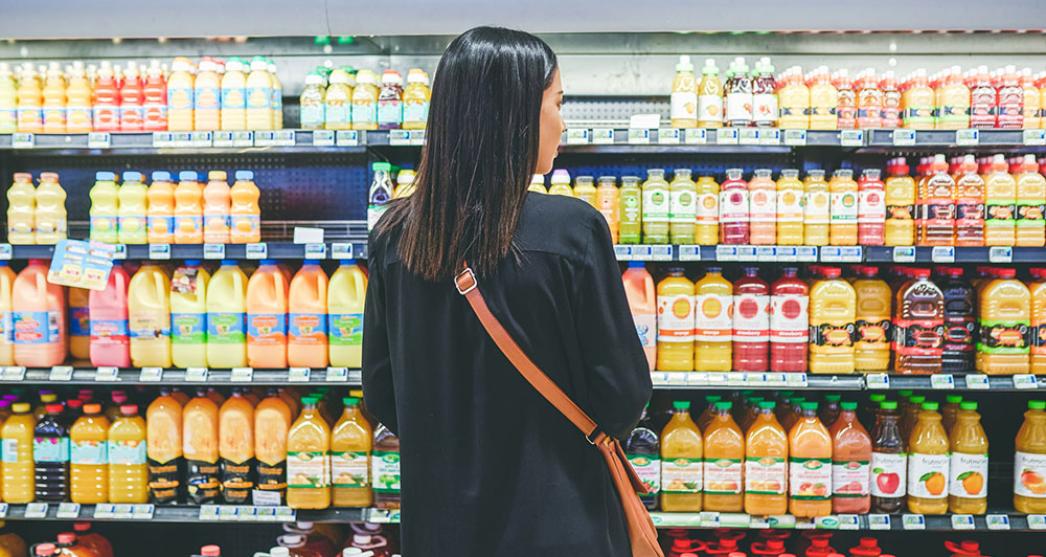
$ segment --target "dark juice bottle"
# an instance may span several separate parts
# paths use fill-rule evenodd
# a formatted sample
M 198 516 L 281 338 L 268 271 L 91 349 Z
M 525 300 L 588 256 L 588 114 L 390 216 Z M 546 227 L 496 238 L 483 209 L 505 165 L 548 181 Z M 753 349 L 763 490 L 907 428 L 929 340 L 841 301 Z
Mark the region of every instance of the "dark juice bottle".
M 60 404 L 55 403 L 45 405 L 46 413 L 36 425 L 34 432 L 33 452 L 35 467 L 35 500 L 39 502 L 61 502 L 69 500 L 70 444 L 68 429 L 63 416 L 64 407 Z
M 660 488 L 660 446 L 659 437 L 648 411 L 649 405 L 644 410 L 640 422 L 625 440 L 623 447 L 629 460 L 639 477 L 648 488 L 650 492 L 640 497 L 647 509 L 653 510 L 657 509 L 658 496 Z
M 964 270 L 960 267 L 941 267 L 937 269 L 940 277 L 938 284 L 944 295 L 944 318 L 945 330 L 942 357 L 942 372 L 951 374 L 971 372 L 974 368 L 974 336 L 977 324 L 974 312 L 976 307 L 976 294 L 972 286 L 964 277 Z
M 825 401 L 820 405 L 818 413 L 820 419 L 825 426 L 830 428 L 833 425 L 840 414 L 840 407 L 841 395 L 835 394 L 827 394 L 823 397 Z
M 939 287 L 929 280 L 930 269 L 912 269 L 913 279 L 904 283 L 898 291 L 898 305 L 895 312 L 894 326 L 895 330 L 894 345 L 895 360 L 894 371 L 899 374 L 931 374 L 940 373 L 943 342 L 944 338 L 944 296 Z
M 895 401 L 882 401 L 872 433 L 873 450 L 871 460 L 871 504 L 873 512 L 891 514 L 899 512 L 904 508 L 907 482 L 907 463 L 904 438 L 900 429 L 900 415 Z

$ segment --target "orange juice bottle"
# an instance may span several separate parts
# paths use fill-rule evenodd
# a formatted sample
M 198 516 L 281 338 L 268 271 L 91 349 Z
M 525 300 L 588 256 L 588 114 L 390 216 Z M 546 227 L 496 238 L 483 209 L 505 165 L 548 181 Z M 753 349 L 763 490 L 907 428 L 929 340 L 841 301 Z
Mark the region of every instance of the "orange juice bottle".
M 694 243 L 701 245 L 716 245 L 719 241 L 719 185 L 712 176 L 701 176 L 696 183 L 696 221 Z
M 789 513 L 797 517 L 809 517 L 826 516 L 832 512 L 831 494 L 832 490 L 832 438 L 817 416 L 817 402 L 812 402 L 801 402 L 802 413 L 799 419 L 792 427 L 789 433 Z
M 214 503 L 218 498 L 220 486 L 219 479 L 219 428 L 218 405 L 208 397 L 204 391 L 200 390 L 182 409 L 182 450 L 186 463 L 186 489 L 189 501 L 195 504 Z
M 247 311 L 247 364 L 255 368 L 282 368 L 287 366 L 286 322 L 288 285 L 286 277 L 279 268 L 276 260 L 264 259 L 248 280 L 246 293 Z
M 71 475 L 71 499 L 74 503 L 93 504 L 108 502 L 109 493 L 108 480 L 108 433 L 110 425 L 109 421 L 101 411 L 101 405 L 97 403 L 88 403 L 83 406 L 84 414 L 75 420 L 70 430 Z
M 332 489 L 331 502 L 334 507 L 368 507 L 372 504 L 373 496 L 369 479 L 373 432 L 369 423 L 362 413 L 359 406 L 360 400 L 354 397 L 343 398 L 344 408 L 343 414 L 332 430 L 331 439 L 331 467 Z
M 977 343 L 976 366 L 978 371 L 989 374 L 1021 374 L 1030 373 L 1029 350 L 1025 333 L 1030 326 L 1031 316 L 1031 295 L 1027 287 L 1017 279 L 1015 268 L 996 268 L 995 278 L 983 286 L 978 295 L 980 331 Z
M 868 266 L 859 266 L 855 269 L 859 275 L 853 282 L 857 303 L 855 317 L 857 339 L 854 350 L 855 371 L 864 372 L 877 372 L 886 371 L 890 363 L 891 311 L 891 302 L 892 292 L 888 284 L 877 277 L 878 268 Z
M 290 283 L 288 299 L 289 316 L 288 321 L 287 360 L 289 365 L 316 368 L 326 367 L 329 361 L 327 326 L 327 301 L 328 277 L 316 260 L 305 261 Z
M 247 170 L 237 170 L 234 175 L 235 182 L 230 190 L 230 238 L 232 243 L 256 243 L 261 241 L 260 209 L 258 202 L 261 193 L 254 181 L 254 172 Z
M 235 389 L 232 394 L 221 406 L 219 412 L 219 449 L 221 490 L 223 501 L 228 504 L 249 504 L 254 484 L 253 475 L 254 445 L 254 407 L 241 390 Z
M 0 431 L 3 447 L 2 488 L 3 500 L 8 503 L 20 504 L 33 502 L 35 491 L 35 465 L 33 453 L 34 433 L 36 419 L 29 403 L 21 402 L 12 405 L 13 415 L 5 421 Z
M 948 164 L 944 154 L 936 154 L 932 160 L 929 173 L 925 180 L 920 182 L 918 197 L 919 212 L 917 244 L 923 246 L 955 246 L 955 215 L 956 211 L 955 200 L 956 185 L 955 180 L 948 172 Z
M 747 432 L 745 438 L 744 512 L 753 515 L 761 516 L 785 514 L 787 509 L 789 438 L 774 414 L 775 403 L 771 401 L 759 402 L 759 412 Z
M 708 267 L 706 275 L 695 284 L 694 312 L 696 316 L 694 336 L 694 359 L 697 365 L 697 371 L 730 371 L 732 367 L 732 319 L 733 285 L 723 277 L 721 267 Z
M 149 499 L 146 457 L 147 450 L 146 423 L 138 413 L 138 405 L 128 404 L 120 407 L 121 416 L 111 425 L 108 434 L 109 468 L 109 502 L 122 504 L 133 503 L 146 503 Z
M 174 242 L 174 186 L 171 182 L 170 172 L 156 171 L 151 174 L 152 182 L 147 191 L 147 239 L 150 244 L 169 244 Z
M 885 183 L 885 195 L 887 211 L 887 218 L 885 224 L 885 246 L 909 246 L 914 244 L 916 191 L 914 179 L 909 174 L 909 167 L 903 157 L 891 160 L 887 164 L 887 170 L 888 176 Z
M 780 108 L 779 127 L 783 129 L 809 129 L 810 101 L 810 90 L 804 82 L 801 67 L 795 66 L 784 71 L 778 80 L 783 84 L 777 92 Z
M 619 192 L 616 183 L 616 177 L 612 176 L 600 176 L 597 181 L 597 186 L 595 195 L 596 203 L 596 207 L 607 221 L 611 233 L 612 241 L 616 244 L 618 240 L 619 200 Z M 542 188 L 543 186 L 543 176 L 542 178 Z
M 701 433 L 689 415 L 690 401 L 673 401 L 674 413 L 662 431 L 661 438 L 661 509 L 666 512 L 695 512 L 701 510 L 703 469 L 702 468 L 703 443 Z
M 702 77 L 697 87 L 698 103 L 697 126 L 704 128 L 720 128 L 723 124 L 724 109 L 723 94 L 723 86 L 719 76 L 719 71 L 713 58 L 705 59 L 705 64 L 702 70 Z
M 949 475 L 950 459 L 949 455 L 950 443 L 942 424 L 942 418 L 938 411 L 938 404 L 934 402 L 924 402 L 909 438 L 908 505 L 909 512 L 919 514 L 945 514 L 948 510 L 948 498 L 947 479 Z
M 179 502 L 182 496 L 182 481 L 184 470 L 182 431 L 183 427 L 182 405 L 169 391 L 163 390 L 159 396 L 151 402 L 146 411 L 147 429 L 147 445 L 148 483 L 151 503 L 164 504 Z
M 179 181 L 174 193 L 175 202 L 174 217 L 174 242 L 181 244 L 198 244 L 203 242 L 203 219 L 202 214 L 203 188 L 198 181 L 198 174 L 193 171 L 181 171 L 179 175 Z
M 254 411 L 254 450 L 256 461 L 256 472 L 255 479 L 257 490 L 278 494 L 281 505 L 284 501 L 287 482 L 286 469 L 288 433 L 293 419 L 293 410 L 278 394 L 275 390 L 271 390 L 265 398 L 259 402 Z
M 854 349 L 852 339 L 856 318 L 856 292 L 850 283 L 840 278 L 842 269 L 836 267 L 818 267 L 821 276 L 813 285 L 810 291 L 810 325 L 811 329 L 809 367 L 812 373 L 842 374 L 855 372 Z
M 225 244 L 230 242 L 230 188 L 227 182 L 227 174 L 223 171 L 209 171 L 208 176 L 208 182 L 203 191 L 203 235 L 205 243 Z
M 666 277 L 657 286 L 657 369 L 663 371 L 690 371 L 694 369 L 694 330 L 695 318 L 694 305 L 695 286 L 684 274 L 682 268 L 670 268 Z
M 1046 512 L 1046 403 L 1042 400 L 1031 400 L 1024 415 L 1025 419 L 1017 434 L 1015 441 L 1014 496 L 1013 501 L 1015 510 L 1019 512 L 1040 514 Z M 5 464 L 5 478 L 7 469 Z
M 1020 172 L 1016 175 L 1017 193 L 1016 246 L 1042 247 L 1046 241 L 1046 221 L 1042 212 L 1046 206 L 1046 177 L 1039 173 L 1035 155 L 1029 154 L 1023 156 Z M 39 208 L 39 192 L 38 194 L 38 212 Z
M 965 155 L 959 169 L 954 178 L 956 185 L 956 246 L 984 246 L 985 193 L 984 189 L 985 185 L 983 177 L 977 172 L 978 166 L 973 155 Z
M 325 509 L 331 505 L 330 472 L 330 454 L 331 432 L 327 423 L 321 416 L 317 409 L 317 399 L 313 397 L 306 397 L 301 400 L 304 406 L 300 415 L 288 432 L 287 449 L 287 504 L 293 508 L 308 509 Z
M 777 191 L 776 208 L 776 244 L 781 245 L 799 245 L 803 243 L 804 232 L 803 228 L 804 214 L 803 204 L 804 190 L 803 182 L 798 179 L 798 169 L 783 169 L 776 184 Z
M 1046 374 L 1046 268 L 1030 268 L 1030 273 L 1033 278 L 1032 282 L 1028 284 L 1032 299 L 1031 310 L 1030 359 L 1031 373 L 1037 375 Z
M 857 244 L 858 232 L 858 185 L 853 179 L 853 171 L 849 169 L 840 169 L 835 171 L 829 184 L 830 200 L 830 244 L 837 246 L 849 246 Z
M 829 244 L 831 215 L 830 208 L 829 184 L 824 180 L 824 171 L 819 169 L 809 170 L 804 183 L 805 194 L 804 199 L 804 245 L 821 246 Z
M 812 83 L 809 88 L 810 106 L 809 128 L 816 130 L 833 130 L 838 128 L 838 117 L 837 112 L 839 101 L 838 91 L 831 81 L 827 67 L 822 66 L 815 69 L 808 75 Z
M 43 133 L 43 117 L 42 106 L 43 102 L 41 84 L 37 73 L 31 63 L 23 64 L 18 80 L 17 93 L 17 105 L 16 112 L 18 132 Z
M 703 447 L 704 463 L 704 487 L 703 510 L 723 512 L 741 512 L 743 508 L 743 473 L 745 450 L 745 438 L 741 430 L 731 416 L 732 403 L 728 401 L 714 402 L 714 410 L 704 428 L 704 443 Z
M 949 511 L 956 514 L 985 514 L 987 509 L 988 439 L 981 423 L 981 416 L 977 411 L 978 403 L 971 401 L 960 402 L 960 408 L 950 434 L 950 443 L 951 457 L 949 469 Z
M 1008 171 L 1008 165 L 1003 154 L 995 154 L 992 160 L 990 170 L 985 179 L 985 245 L 992 246 L 1014 246 L 1016 242 L 1015 232 L 1017 219 L 1017 188 L 1016 179 Z

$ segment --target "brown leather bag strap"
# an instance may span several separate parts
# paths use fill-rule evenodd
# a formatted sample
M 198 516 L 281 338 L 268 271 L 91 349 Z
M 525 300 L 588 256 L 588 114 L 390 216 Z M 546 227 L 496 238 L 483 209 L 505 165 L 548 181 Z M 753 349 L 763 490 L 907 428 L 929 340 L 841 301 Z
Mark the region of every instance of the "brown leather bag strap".
M 593 444 L 603 443 L 608 437 L 600 431 L 596 423 L 579 407 L 528 357 L 499 321 L 491 312 L 479 288 L 476 275 L 465 263 L 463 269 L 455 278 L 455 285 L 459 293 L 464 296 L 488 334 L 505 356 L 528 382 L 550 403 L 582 432 L 587 440 Z

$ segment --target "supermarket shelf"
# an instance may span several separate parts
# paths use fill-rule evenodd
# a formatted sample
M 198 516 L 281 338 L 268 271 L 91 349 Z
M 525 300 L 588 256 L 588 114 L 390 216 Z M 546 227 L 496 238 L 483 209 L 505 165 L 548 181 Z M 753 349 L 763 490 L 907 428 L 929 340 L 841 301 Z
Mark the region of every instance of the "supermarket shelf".
M 188 369 L 132 368 L 55 366 L 49 369 L 11 366 L 0 369 L 0 384 L 42 384 L 147 385 L 271 385 L 300 384 L 355 387 L 361 385 L 361 370 L 336 367 L 323 369 L 293 368 L 277 370 L 268 370 L 247 368 L 223 369 L 192 368 Z
M 0 134 L 0 150 L 13 150 L 27 155 L 82 154 L 107 151 L 129 154 L 214 154 L 245 152 L 282 152 L 305 153 L 340 152 L 365 153 L 369 138 L 376 144 L 389 144 L 389 132 L 358 132 L 354 131 L 336 132 L 301 130 L 279 130 L 274 131 L 218 132 L 124 132 L 77 134 Z
M 795 263 L 815 262 L 834 263 L 910 263 L 914 262 L 947 264 L 952 263 L 1046 263 L 1046 247 L 998 247 L 846 246 L 769 246 L 733 245 L 649 245 L 643 244 L 625 245 L 615 245 L 616 256 L 620 261 L 685 262 L 697 261 Z
M 803 373 L 704 372 L 652 371 L 653 388 L 660 390 L 736 390 L 740 389 L 769 390 L 786 389 L 797 390 L 862 391 L 911 389 L 909 390 L 1018 392 L 1034 392 L 1046 389 L 1046 376 L 1025 375 L 1003 376 L 993 376 L 977 373 L 956 375 L 942 374 L 920 376 L 884 374 L 850 375 L 818 375 Z
M 916 530 L 950 532 L 955 531 L 1037 531 L 1046 529 L 1046 518 L 1042 515 L 1027 515 L 1006 511 L 993 511 L 984 516 L 960 515 L 889 515 L 878 514 L 852 515 L 832 515 L 815 519 L 799 519 L 789 515 L 758 517 L 740 513 L 671 513 L 655 512 L 651 513 L 656 526 L 660 528 L 688 528 L 692 529 L 731 528 L 815 529 L 872 531 L 885 530 Z
M 367 243 L 366 236 L 362 234 L 350 239 L 356 241 L 316 243 L 266 242 L 252 244 L 159 244 L 147 245 L 117 244 L 117 259 L 150 259 L 154 260 L 201 259 L 287 259 L 291 260 L 310 259 L 367 259 Z M 4 254 L 10 248 L 10 259 L 20 260 L 38 258 L 48 259 L 53 255 L 54 245 L 12 245 L 2 244 L 0 248 L 0 254 Z
M 96 505 L 81 505 L 70 503 L 56 503 L 12 504 L 0 503 L 0 517 L 9 520 L 39 520 L 46 521 L 88 519 L 99 521 L 169 523 L 280 523 L 302 520 L 317 522 L 363 522 L 370 509 L 356 508 L 335 508 L 319 511 L 297 510 L 286 507 L 268 507 L 220 505 L 191 506 L 125 505 L 102 504 Z

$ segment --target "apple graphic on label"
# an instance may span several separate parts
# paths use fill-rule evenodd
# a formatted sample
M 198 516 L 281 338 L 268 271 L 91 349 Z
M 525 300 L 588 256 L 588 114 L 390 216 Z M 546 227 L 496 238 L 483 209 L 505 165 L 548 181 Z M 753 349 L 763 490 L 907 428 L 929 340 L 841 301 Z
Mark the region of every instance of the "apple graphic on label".
M 873 471 L 876 475 L 876 482 L 879 488 L 883 493 L 892 494 L 896 492 L 900 484 L 900 476 L 896 473 L 884 473 L 880 468 Z

